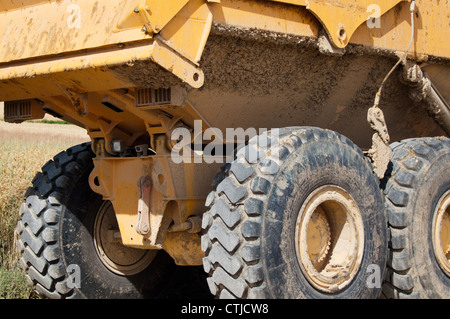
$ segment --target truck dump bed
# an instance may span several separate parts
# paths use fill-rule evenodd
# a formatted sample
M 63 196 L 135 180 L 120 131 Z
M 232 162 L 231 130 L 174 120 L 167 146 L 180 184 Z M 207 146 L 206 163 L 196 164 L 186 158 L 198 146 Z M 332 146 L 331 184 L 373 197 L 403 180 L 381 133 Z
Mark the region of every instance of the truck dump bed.
M 185 117 L 201 118 L 212 127 L 262 127 L 266 128 L 305 124 L 331 128 L 349 136 L 364 148 L 370 141 L 370 130 L 366 125 L 365 112 L 384 76 L 396 61 L 397 55 L 407 49 L 411 31 L 408 1 L 384 1 L 375 5 L 368 1 L 339 1 L 334 5 L 326 2 L 294 0 L 276 1 L 224 0 L 217 1 L 189 0 L 172 1 L 163 5 L 157 1 L 29 1 L 10 1 L 0 5 L 0 100 L 8 101 L 35 98 L 54 105 L 45 108 L 91 130 L 96 130 L 95 119 L 100 111 L 90 108 L 90 115 L 80 119 L 68 110 L 57 106 L 77 94 L 131 88 L 147 88 L 185 87 L 192 110 L 182 112 Z M 417 1 L 416 24 L 414 42 L 409 54 L 410 59 L 423 63 L 443 95 L 447 95 L 450 51 L 446 40 L 449 36 L 448 19 L 448 1 Z M 441 134 L 440 130 L 421 108 L 413 107 L 406 93 L 408 89 L 397 77 L 391 77 L 382 98 L 392 138 Z

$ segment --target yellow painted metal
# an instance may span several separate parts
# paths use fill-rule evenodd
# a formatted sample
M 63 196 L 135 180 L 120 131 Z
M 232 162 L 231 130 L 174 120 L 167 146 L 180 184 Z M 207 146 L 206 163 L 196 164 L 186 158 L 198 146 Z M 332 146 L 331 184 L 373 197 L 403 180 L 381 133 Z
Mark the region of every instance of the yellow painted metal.
M 439 57 L 449 59 L 450 57 L 450 42 L 445 39 L 450 39 L 450 19 L 448 14 L 450 11 L 450 1 L 428 0 L 416 0 L 415 29 L 415 34 L 413 44 L 410 51 L 412 59 L 425 60 L 429 56 Z M 411 31 L 409 3 L 402 3 L 394 9 L 387 12 L 380 17 L 379 24 L 380 28 L 368 28 L 366 24 L 360 25 L 351 38 L 351 43 L 364 46 L 369 48 L 403 52 L 408 45 L 410 38 Z
M 370 9 L 375 5 L 377 15 L 381 15 L 388 11 L 399 3 L 407 0 L 388 0 L 375 2 L 372 0 L 335 0 L 331 1 L 315 0 L 271 0 L 274 1 L 304 6 L 316 16 L 326 30 L 334 45 L 339 48 L 344 48 L 349 42 L 353 34 L 360 25 L 368 20 L 374 12 Z
M 123 11 L 120 19 L 117 25 L 117 29 L 118 31 L 136 28 L 141 28 L 145 26 L 148 33 L 158 33 L 188 2 L 190 0 L 173 0 L 169 1 L 147 0 L 135 0 L 126 2 L 126 6 Z
M 141 18 L 132 22 L 123 20 L 123 11 L 136 7 L 146 15 L 150 12 L 164 12 L 165 21 L 159 17 L 152 25 L 166 25 L 179 11 L 187 0 L 170 3 L 159 8 L 154 1 L 141 1 L 137 7 L 131 2 L 112 2 L 105 0 L 94 3 L 83 1 L 44 2 L 32 7 L 19 7 L 15 10 L 0 12 L 0 33 L 4 36 L 0 44 L 0 80 L 21 79 L 9 85 L 3 100 L 15 99 L 19 95 L 25 97 L 23 92 L 36 91 L 29 95 L 36 97 L 44 92 L 48 95 L 56 95 L 60 93 L 55 83 L 64 82 L 65 72 L 90 69 L 88 77 L 85 73 L 77 83 L 84 84 L 79 89 L 85 91 L 98 90 L 99 83 L 105 89 L 133 86 L 133 84 L 111 75 L 97 77 L 99 68 L 133 63 L 138 60 L 151 60 L 168 70 L 192 86 L 197 88 L 203 85 L 203 73 L 194 62 L 199 60 L 208 36 L 212 21 L 212 15 L 204 1 L 200 0 L 192 2 L 171 21 L 162 35 L 157 41 L 151 41 L 152 35 L 141 30 L 146 20 Z M 49 75 L 38 87 L 30 86 L 27 79 L 44 75 Z M 17 61 L 36 57 L 40 59 L 31 63 L 17 64 Z M 48 12 L 53 16 L 60 16 L 60 20 L 49 19 Z M 10 62 L 15 63 L 3 69 L 1 64 Z M 95 83 L 87 82 L 86 78 L 96 78 Z M 42 90 L 42 85 L 53 87 Z M 87 55 L 85 49 L 92 49 Z M 154 13 L 149 19 L 155 19 Z M 75 80 L 66 86 L 72 86 Z M 43 57 L 54 55 L 49 59 Z M 14 94 L 16 88 L 20 93 Z M 137 15 L 132 9 L 131 14 Z M 156 7 L 151 11 L 146 9 Z M 68 78 L 73 79 L 73 73 Z
M 41 3 L 50 2 L 50 0 L 23 0 L 17 1 L 11 0 L 13 1 L 1 1 L 0 4 L 0 11 L 2 11 L 15 10 L 19 8 L 37 5 Z
M 148 41 L 135 45 L 126 46 L 118 50 L 110 51 L 99 51 L 91 52 L 87 55 L 81 53 L 51 58 L 53 59 L 43 59 L 29 63 L 16 64 L 12 66 L 0 68 L 0 81 L 6 81 L 11 79 L 15 79 L 13 83 L 8 83 L 8 85 L 0 85 L 3 94 L 2 99 L 9 100 L 20 94 L 39 97 L 42 96 L 53 96 L 61 94 L 60 86 L 73 87 L 75 84 L 80 91 L 97 91 L 106 88 L 118 88 L 132 86 L 131 82 L 113 75 L 108 68 L 124 64 L 152 59 L 153 43 Z M 41 77 L 38 85 L 29 85 L 37 75 Z M 81 73 L 76 73 L 72 71 L 78 71 Z
M 80 91 L 94 91 L 134 86 L 133 82 L 110 71 L 109 67 L 116 65 L 130 65 L 137 61 L 151 60 L 168 70 L 195 88 L 203 87 L 204 77 L 201 67 L 196 64 L 200 61 L 212 23 L 244 29 L 253 29 L 304 37 L 317 38 L 322 25 L 328 31 L 334 44 L 339 47 L 352 43 L 383 50 L 402 51 L 407 47 L 410 31 L 408 2 L 397 0 L 378 2 L 381 16 L 380 28 L 369 28 L 365 22 L 371 13 L 369 0 L 323 1 L 289 0 L 257 1 L 223 0 L 219 3 L 197 0 L 168 2 L 150 1 L 126 1 L 114 2 L 103 0 L 93 2 L 77 0 L 49 1 L 28 0 L 3 3 L 0 9 L 0 81 L 15 79 L 10 82 L 0 82 L 0 99 L 7 100 L 59 95 L 61 91 L 56 83 L 63 83 L 67 87 L 77 86 Z M 448 1 L 433 1 L 417 0 L 418 15 L 415 40 L 411 51 L 421 58 L 427 55 L 450 58 L 449 42 L 442 40 L 450 37 L 450 28 L 441 27 L 449 24 L 447 13 L 450 9 Z M 146 22 L 140 13 L 161 12 L 161 16 L 149 15 L 148 19 L 156 21 L 151 25 L 163 26 L 155 41 L 151 32 L 143 32 L 142 28 Z M 339 25 L 345 26 L 345 40 L 339 40 Z M 134 12 L 134 8 L 139 8 L 139 13 Z
M 198 178 L 206 177 L 207 180 L 211 180 L 220 166 L 216 165 L 174 164 L 170 158 L 170 154 L 138 157 L 94 157 L 94 168 L 90 175 L 89 182 L 92 189 L 103 196 L 104 200 L 111 202 L 114 208 L 121 236 L 122 244 L 126 246 L 147 249 L 165 249 L 179 265 L 200 265 L 203 254 L 200 248 L 200 236 L 196 233 L 183 232 L 167 233 L 171 224 L 180 225 L 186 221 L 188 217 L 198 215 L 203 211 L 204 199 L 203 195 L 210 185 L 203 183 L 193 185 L 194 175 Z M 139 188 L 138 183 L 142 176 L 147 176 L 151 179 L 150 196 L 149 219 L 150 231 L 143 235 L 137 232 Z
M 432 226 L 432 240 L 434 252 L 439 265 L 446 274 L 450 276 L 450 191 L 447 191 L 441 198 L 439 201 L 434 214 Z
M 313 191 L 308 197 L 300 209 L 295 228 L 295 246 L 298 261 L 308 280 L 315 288 L 328 293 L 339 291 L 346 287 L 356 275 L 359 270 L 364 250 L 364 229 L 362 217 L 358 207 L 351 195 L 341 188 L 333 185 L 325 185 Z
M 161 66 L 172 73 L 177 76 L 185 82 L 189 84 L 194 88 L 199 88 L 203 86 L 204 80 L 204 73 L 198 66 L 187 60 L 181 55 L 177 52 L 172 49 L 168 46 L 166 41 L 162 41 L 156 40 L 154 50 L 152 55 L 152 59 Z
M 147 29 L 157 33 L 163 29 L 166 25 L 190 0 L 173 0 L 169 1 L 149 0 L 141 0 L 139 4 L 139 12 L 144 18 L 146 22 Z
M 16 10 L 0 12 L 0 63 L 15 61 L 36 57 L 40 57 L 65 53 L 72 53 L 82 50 L 91 49 L 128 42 L 139 41 L 149 38 L 140 28 L 127 30 L 120 32 L 113 32 L 121 16 L 127 1 L 119 1 L 99 0 L 95 1 L 69 0 L 61 1 L 33 1 L 37 5 L 21 6 L 24 1 L 7 1 L 16 5 Z
M 164 202 L 163 195 L 173 198 L 175 193 L 170 178 L 169 171 L 167 167 L 167 157 L 162 156 L 146 156 L 148 157 L 114 158 L 98 158 L 94 159 L 95 167 L 90 176 L 90 184 L 92 189 L 96 192 L 102 195 L 104 200 L 111 201 L 115 210 L 118 222 L 123 244 L 128 246 L 137 247 L 143 246 L 149 248 L 160 249 L 162 244 L 163 239 L 158 238 L 166 203 L 168 201 Z M 138 182 L 142 176 L 151 176 L 152 181 L 163 182 L 155 186 L 155 182 L 152 183 L 150 215 L 151 226 L 149 234 L 145 236 L 138 234 L 135 229 L 137 218 L 139 191 Z
M 349 21 L 343 19 L 337 19 L 336 10 L 321 11 L 322 18 L 318 19 L 313 11 L 307 9 L 306 0 L 278 0 L 256 1 L 221 0 L 220 4 L 211 4 L 215 22 L 225 26 L 236 27 L 243 29 L 254 29 L 288 35 L 314 38 L 318 38 L 323 21 L 335 21 L 335 25 L 341 24 L 356 27 L 351 34 L 346 26 L 346 45 L 351 44 L 361 45 L 369 50 L 380 51 L 402 52 L 407 48 L 411 32 L 409 2 L 403 1 L 375 1 L 357 2 L 363 4 L 357 7 L 348 5 L 344 15 Z M 425 0 L 416 0 L 416 15 L 415 38 L 411 51 L 411 57 L 422 59 L 427 56 L 450 58 L 450 45 L 448 41 L 442 40 L 450 37 L 449 19 L 450 5 L 449 1 Z M 369 27 L 367 21 L 370 16 L 374 16 L 377 10 L 373 10 L 370 4 L 380 5 L 379 27 Z M 324 4 L 337 3 L 328 1 L 316 1 Z M 335 45 L 342 48 L 337 39 Z M 359 15 L 351 16 L 352 10 Z M 329 27 L 334 23 L 328 22 Z M 286 3 L 292 5 L 286 7 Z M 335 38 L 338 33 L 334 32 Z M 318 7 L 313 5 L 312 9 Z M 355 1 L 348 1 L 349 4 Z M 324 15 L 328 12 L 328 16 Z
M 45 59 L 31 64 L 19 64 L 13 67 L 0 68 L 0 82 L 0 90 L 3 100 L 14 100 L 20 98 L 25 98 L 60 95 L 62 92 L 61 87 L 68 87 L 81 92 L 123 88 L 124 87 L 134 87 L 133 83 L 125 77 L 118 76 L 114 68 L 123 65 L 132 65 L 138 61 L 153 61 L 171 72 L 196 89 L 204 84 L 204 75 L 202 70 L 197 66 L 184 58 L 160 40 L 151 40 L 135 44 L 131 44 L 123 47 L 118 50 L 92 52 L 88 55 L 80 54 L 59 57 L 49 60 Z M 37 76 L 41 76 L 38 84 L 34 80 Z M 5 82 L 13 78 L 15 81 Z
M 315 17 L 307 11 L 305 7 L 300 7 L 286 6 L 280 3 L 269 1 L 249 1 L 221 0 L 220 4 L 211 3 L 210 7 L 213 13 L 215 23 L 225 26 L 235 27 L 244 29 L 259 30 L 278 33 L 288 35 L 299 35 L 312 38 L 317 36 L 321 26 Z
M 204 0 L 179 0 L 167 2 L 163 2 L 155 0 L 141 0 L 138 5 L 128 6 L 125 16 L 123 16 L 118 24 L 118 30 L 125 30 L 135 27 L 140 27 L 144 24 L 147 31 L 154 34 L 158 33 L 155 52 L 153 60 L 166 69 L 170 71 L 195 88 L 200 88 L 203 84 L 203 72 L 196 67 L 200 59 L 210 31 L 213 19 L 213 16 L 207 4 Z M 134 7 L 133 12 L 129 10 Z
M 191 0 L 167 25 L 163 30 L 162 28 L 160 35 L 170 47 L 179 52 L 185 57 L 194 62 L 199 62 L 211 28 L 213 17 L 208 5 L 206 4 L 204 0 Z
M 163 249 L 172 257 L 177 265 L 202 265 L 202 258 L 205 256 L 201 249 L 200 240 L 200 236 L 197 234 L 192 234 L 185 232 L 177 232 L 175 233 L 169 233 L 167 234 L 163 245 Z
M 200 59 L 212 25 L 213 17 L 208 5 L 204 0 L 176 0 L 168 2 L 155 0 L 141 0 L 138 4 L 129 3 L 117 26 L 117 30 L 127 30 L 140 27 L 145 26 L 144 30 L 151 35 L 160 33 L 158 39 L 162 41 L 174 51 L 179 53 L 183 57 L 197 64 Z M 170 52 L 165 52 L 169 59 L 177 60 L 176 63 L 166 62 L 160 65 L 166 68 L 171 68 L 181 64 L 180 60 L 170 56 Z M 193 87 L 198 87 L 202 85 L 202 81 L 197 80 L 193 82 Z M 201 70 L 194 73 L 200 74 Z M 185 81 L 191 84 L 189 80 Z

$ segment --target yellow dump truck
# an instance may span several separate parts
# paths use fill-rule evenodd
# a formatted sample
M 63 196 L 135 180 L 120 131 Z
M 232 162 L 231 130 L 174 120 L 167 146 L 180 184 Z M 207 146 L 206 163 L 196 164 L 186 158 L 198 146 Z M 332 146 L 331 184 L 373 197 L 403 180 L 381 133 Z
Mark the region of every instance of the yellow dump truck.
M 35 176 L 22 204 L 17 230 L 22 265 L 37 292 L 47 298 L 126 298 L 155 297 L 166 288 L 177 268 L 192 265 L 205 271 L 196 284 L 207 286 L 212 296 L 227 298 L 450 298 L 450 80 L 450 5 L 448 0 L 95 0 L 13 0 L 0 2 L 0 100 L 5 102 L 5 121 L 19 123 L 48 113 L 86 129 L 92 142 L 72 147 L 49 160 Z

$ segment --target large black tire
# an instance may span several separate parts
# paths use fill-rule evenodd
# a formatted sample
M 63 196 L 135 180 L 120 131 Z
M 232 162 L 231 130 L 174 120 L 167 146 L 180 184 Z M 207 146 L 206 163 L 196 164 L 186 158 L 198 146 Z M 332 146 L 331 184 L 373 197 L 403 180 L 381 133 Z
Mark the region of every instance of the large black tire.
M 439 261 L 437 252 L 450 249 L 449 235 L 450 229 L 447 229 L 446 247 L 439 247 L 433 236 L 433 222 L 437 216 L 436 211 L 446 194 L 448 199 L 450 188 L 450 138 L 416 138 L 392 144 L 392 153 L 390 167 L 384 181 L 384 191 L 388 208 L 388 217 L 391 235 L 390 246 L 390 257 L 388 265 L 387 280 L 383 288 L 383 297 L 390 298 L 450 298 L 450 279 L 448 253 L 444 260 Z M 445 215 L 449 218 L 450 208 L 447 206 Z M 447 270 L 444 269 L 447 262 Z
M 43 166 L 42 171 L 37 174 L 32 182 L 33 186 L 28 189 L 25 195 L 26 201 L 21 208 L 17 231 L 20 236 L 17 241 L 19 250 L 22 254 L 20 261 L 27 274 L 27 278 L 41 296 L 49 298 L 132 298 L 155 297 L 168 285 L 168 276 L 174 272 L 174 265 L 170 257 L 163 252 L 156 255 L 147 268 L 129 276 L 116 273 L 107 268 L 100 258 L 94 244 L 94 227 L 95 221 L 102 207 L 110 209 L 107 203 L 89 188 L 88 177 L 93 168 L 92 154 L 89 142 L 71 148 L 57 155 Z
M 387 220 L 382 193 L 379 187 L 379 181 L 360 149 L 342 135 L 328 130 L 308 127 L 304 128 L 289 128 L 281 130 L 278 138 L 268 131 L 266 143 L 256 143 L 261 137 L 253 138 L 246 147 L 237 152 L 237 159 L 215 178 L 219 182 L 215 191 L 208 196 L 206 204 L 211 208 L 203 216 L 202 248 L 205 252 L 204 267 L 209 276 L 208 284 L 212 293 L 221 298 L 377 298 L 381 290 L 381 280 L 384 275 L 388 249 Z M 349 278 L 346 283 L 338 286 L 331 277 L 325 277 L 333 283 L 324 289 L 312 279 L 316 273 L 302 257 L 300 237 L 302 221 L 308 213 L 307 207 L 317 193 L 330 187 L 330 194 L 342 190 L 353 199 L 360 217 L 361 232 L 359 239 L 363 238 L 359 253 L 360 263 L 349 270 L 353 274 L 346 277 L 345 272 L 336 277 Z M 308 222 L 314 221 L 312 215 L 328 221 L 332 234 L 337 223 L 336 213 L 339 199 L 326 201 L 319 205 L 326 213 L 325 218 L 318 216 L 322 212 L 314 210 Z M 334 258 L 332 251 L 338 246 L 339 238 L 332 235 L 321 259 L 330 263 Z M 347 251 L 349 261 L 352 257 Z

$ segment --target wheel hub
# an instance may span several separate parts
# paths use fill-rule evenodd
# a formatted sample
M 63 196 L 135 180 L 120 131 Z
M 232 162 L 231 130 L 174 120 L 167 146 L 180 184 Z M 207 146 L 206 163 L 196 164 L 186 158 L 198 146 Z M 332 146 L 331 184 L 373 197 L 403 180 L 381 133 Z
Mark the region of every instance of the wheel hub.
M 436 210 L 434 214 L 433 225 L 433 246 L 436 258 L 440 266 L 447 275 L 450 276 L 450 191 L 447 191 L 441 198 L 437 206 Z
M 320 267 L 320 263 L 324 261 L 327 256 L 330 247 L 331 241 L 331 232 L 328 220 L 325 211 L 319 206 L 314 214 L 312 215 L 308 225 L 307 232 L 307 242 L 308 254 L 310 259 L 312 263 L 316 268 Z
M 120 233 L 113 206 L 110 202 L 104 202 L 100 208 L 95 220 L 94 227 L 94 245 L 97 253 L 102 263 L 111 271 L 119 275 L 128 276 L 134 275 L 142 271 L 149 266 L 158 251 L 152 250 L 145 250 L 128 247 L 123 245 L 120 238 Z
M 308 281 L 318 290 L 329 293 L 337 292 L 347 286 L 356 275 L 362 260 L 364 244 L 364 231 L 362 218 L 359 209 L 354 200 L 345 190 L 336 186 L 328 185 L 319 188 L 310 194 L 300 210 L 297 221 L 295 234 L 297 258 L 304 274 Z

